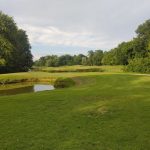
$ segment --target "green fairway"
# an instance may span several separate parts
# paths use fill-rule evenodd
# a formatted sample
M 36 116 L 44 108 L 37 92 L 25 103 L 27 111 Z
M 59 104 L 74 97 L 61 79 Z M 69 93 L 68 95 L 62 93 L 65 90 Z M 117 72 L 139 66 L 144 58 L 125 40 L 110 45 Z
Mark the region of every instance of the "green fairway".
M 52 91 L 38 92 L 40 93 L 25 94 L 10 96 L 4 96 L 0 97 L 0 149 L 3 150 L 149 150 L 150 148 L 150 77 L 142 75 L 115 74 L 107 73 L 66 73 L 62 74 L 38 73 L 22 73 L 22 75 L 18 74 L 18 78 L 21 78 L 23 74 L 29 77 L 37 76 L 43 78 L 47 78 L 62 76 L 73 77 L 77 84 L 71 88 L 59 89 Z M 16 78 L 17 76 L 13 74 L 7 75 L 0 75 L 0 79 L 12 78 Z

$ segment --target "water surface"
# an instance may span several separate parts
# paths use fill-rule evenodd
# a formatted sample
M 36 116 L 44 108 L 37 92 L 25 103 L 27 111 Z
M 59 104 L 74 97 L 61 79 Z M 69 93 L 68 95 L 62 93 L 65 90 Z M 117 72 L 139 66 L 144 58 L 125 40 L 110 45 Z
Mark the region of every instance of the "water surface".
M 23 87 L 18 87 L 17 89 L 17 87 L 12 89 L 0 90 L 0 96 L 9 95 L 13 95 L 25 93 L 30 93 L 44 91 L 54 90 L 54 86 L 53 85 L 41 84 L 33 84 L 35 85 L 31 85 Z

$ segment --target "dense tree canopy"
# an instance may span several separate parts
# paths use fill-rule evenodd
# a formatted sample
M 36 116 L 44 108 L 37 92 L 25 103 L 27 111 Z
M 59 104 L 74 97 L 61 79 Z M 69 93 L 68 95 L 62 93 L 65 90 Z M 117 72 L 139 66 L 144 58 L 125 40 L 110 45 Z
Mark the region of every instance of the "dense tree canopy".
M 130 71 L 135 72 L 146 73 L 150 73 L 150 58 L 146 57 L 144 58 L 135 58 L 129 61 L 129 62 L 128 66 L 124 68 L 125 71 L 129 71 L 130 73 Z
M 26 32 L 18 28 L 12 17 L 8 17 L 10 16 L 3 14 L 1 11 L 0 13 L 0 73 L 8 72 L 12 72 L 27 71 L 32 65 L 32 55 L 30 50 L 31 48 Z
M 123 42 L 120 44 L 115 48 L 109 51 L 104 53 L 104 56 L 102 60 L 102 64 L 107 65 L 127 65 L 131 63 L 132 63 L 132 67 L 134 63 L 135 63 L 139 65 L 141 63 L 137 63 L 137 61 L 143 62 L 141 58 L 149 58 L 150 52 L 150 20 L 147 20 L 147 21 L 138 27 L 136 31 L 137 35 L 137 37 L 133 38 L 134 39 L 128 42 Z M 144 59 L 144 61 L 148 60 L 149 59 Z M 133 60 L 135 61 L 130 61 Z M 131 66 L 130 68 L 132 68 Z M 130 71 L 132 71 L 131 69 Z
M 82 63 L 82 58 L 85 57 L 84 55 L 80 54 L 78 55 L 73 55 L 75 56 L 68 55 L 64 55 L 60 56 L 54 55 L 49 56 L 41 57 L 39 60 L 35 61 L 34 65 L 37 66 L 43 66 L 52 67 L 63 66 L 70 65 L 68 66 L 73 65 L 81 65 Z
M 102 50 L 98 50 L 94 51 L 92 50 L 88 52 L 88 56 L 86 56 L 82 54 L 72 56 L 70 55 L 64 55 L 60 56 L 54 55 L 42 57 L 33 64 L 36 66 L 45 66 L 50 67 L 63 66 L 70 65 L 68 66 L 73 65 L 88 65 L 92 66 L 96 65 L 98 66 L 102 65 L 103 52 Z

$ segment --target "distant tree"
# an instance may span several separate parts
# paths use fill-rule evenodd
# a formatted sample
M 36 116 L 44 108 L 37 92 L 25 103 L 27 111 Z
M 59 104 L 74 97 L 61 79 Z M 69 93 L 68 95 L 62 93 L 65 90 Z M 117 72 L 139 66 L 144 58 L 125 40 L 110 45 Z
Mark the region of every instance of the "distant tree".
M 88 58 L 86 57 L 82 57 L 82 63 L 81 64 L 86 66 L 87 64 L 88 66 Z
M 70 55 L 63 55 L 59 57 L 59 66 L 60 66 L 70 65 L 68 66 L 73 65 L 73 57 Z
M 35 61 L 34 65 L 37 66 L 46 66 L 46 58 L 44 57 L 40 57 L 40 59 Z
M 94 52 L 95 51 L 92 50 L 88 51 L 88 65 L 93 66 L 94 64 L 94 60 L 93 55 L 94 57 Z
M 80 55 L 74 55 L 73 58 L 74 65 L 81 65 L 82 63 L 82 58 L 85 57 L 83 54 L 78 54 Z
M 127 42 L 122 42 L 122 43 L 118 45 L 118 47 L 114 49 L 115 65 L 126 65 L 128 64 L 128 60 L 129 60 L 135 57 L 134 50 L 134 41 L 131 41 Z
M 103 51 L 101 50 L 97 50 L 94 52 L 93 59 L 93 65 L 99 66 L 102 65 Z
M 109 51 L 107 52 L 108 51 L 104 52 L 104 54 L 102 60 L 102 64 L 105 65 L 115 65 L 116 63 L 115 55 L 114 54 L 114 50 Z
M 53 55 L 42 57 L 38 60 L 34 62 L 34 65 L 37 66 L 45 66 L 52 67 L 61 66 L 80 65 L 100 65 L 102 64 L 103 52 L 102 50 L 95 50 L 97 51 L 92 51 L 90 52 L 89 50 L 89 56 L 86 56 L 82 54 L 72 56 L 70 55 L 63 55 L 61 56 Z
M 59 59 L 57 55 L 51 55 L 53 56 L 49 56 L 46 61 L 46 66 L 49 67 L 55 67 L 59 66 Z

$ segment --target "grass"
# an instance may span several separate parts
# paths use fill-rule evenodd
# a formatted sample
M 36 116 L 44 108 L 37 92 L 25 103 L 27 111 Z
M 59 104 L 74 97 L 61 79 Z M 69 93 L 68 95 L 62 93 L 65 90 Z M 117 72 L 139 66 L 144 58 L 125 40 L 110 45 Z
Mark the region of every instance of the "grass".
M 37 67 L 37 68 L 35 67 L 34 69 L 39 71 L 50 72 L 120 72 L 118 73 L 123 72 L 122 69 L 124 67 L 120 66 L 88 66 L 76 65 L 74 66 L 69 66 L 53 67 Z
M 53 84 L 56 79 L 62 77 L 73 77 L 82 76 L 91 75 L 95 75 L 103 73 L 122 73 L 122 66 L 67 66 L 63 67 L 50 67 L 44 68 L 46 67 L 39 68 L 40 71 L 35 71 L 23 73 L 19 73 L 1 74 L 0 77 L 0 85 L 7 84 L 15 83 L 28 82 L 47 82 Z M 86 72 L 74 72 L 71 70 L 89 70 Z M 103 72 L 100 71 L 96 72 L 95 73 L 95 68 L 98 69 L 103 70 Z M 90 70 L 91 68 L 91 72 L 89 72 Z M 56 73 L 53 73 L 51 72 L 55 72 Z M 49 73 L 50 70 L 51 73 L 50 73 Z M 0 88 L 1 90 L 1 85 Z M 94 68 L 94 72 L 93 70 Z
M 150 132 L 149 128 L 150 124 L 150 77 L 142 75 L 135 75 L 112 73 L 68 73 L 52 74 L 43 72 L 36 75 L 41 78 L 64 76 L 65 77 L 72 77 L 78 83 L 74 86 L 69 88 L 43 92 L 0 97 L 0 149 L 5 150 L 74 150 L 150 150 Z M 14 73 L 9 75 L 0 75 L 0 78 L 5 77 L 14 77 Z M 25 73 L 24 75 L 33 77 L 36 73 Z M 19 73 L 18 78 L 22 77 Z

